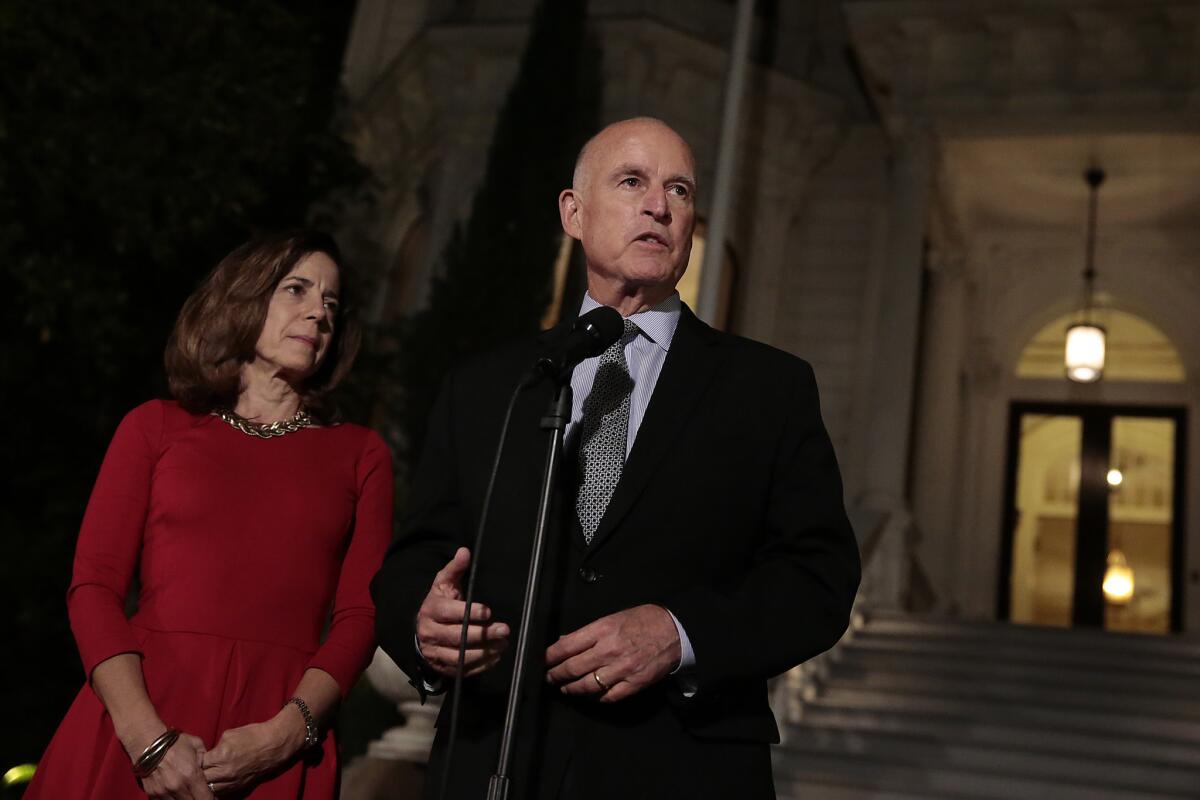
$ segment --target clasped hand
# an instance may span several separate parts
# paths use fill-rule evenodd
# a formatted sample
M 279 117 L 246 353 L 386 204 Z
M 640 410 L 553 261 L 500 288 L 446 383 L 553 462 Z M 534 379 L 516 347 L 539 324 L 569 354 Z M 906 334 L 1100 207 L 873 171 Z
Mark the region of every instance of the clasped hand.
M 202 761 L 205 751 L 203 741 L 198 737 L 184 732 L 166 752 L 155 769 L 142 780 L 142 788 L 149 798 L 176 800 L 211 800 L 212 795 L 207 786 L 202 771 Z M 129 750 L 131 759 L 135 760 L 152 738 L 141 737 L 146 741 L 141 741 Z
M 270 720 L 225 730 L 214 748 L 203 753 L 202 762 L 204 777 L 215 793 L 247 787 L 268 776 L 289 761 L 300 749 L 304 741 L 305 731 L 303 716 L 289 704 Z

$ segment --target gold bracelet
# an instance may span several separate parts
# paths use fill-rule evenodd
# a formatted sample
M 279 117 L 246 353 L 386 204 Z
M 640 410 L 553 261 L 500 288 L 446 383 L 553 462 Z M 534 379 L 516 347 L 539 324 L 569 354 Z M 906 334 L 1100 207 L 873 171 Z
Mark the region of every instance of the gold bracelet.
M 152 742 L 142 753 L 134 763 L 132 767 L 135 778 L 143 779 L 151 774 L 157 767 L 164 757 L 166 753 L 180 737 L 180 730 L 169 728 Z

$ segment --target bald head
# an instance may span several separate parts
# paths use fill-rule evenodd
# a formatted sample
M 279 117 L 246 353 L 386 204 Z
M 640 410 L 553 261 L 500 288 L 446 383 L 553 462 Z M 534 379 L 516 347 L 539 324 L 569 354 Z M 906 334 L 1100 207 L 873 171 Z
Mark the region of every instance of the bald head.
M 589 294 L 598 301 L 618 309 L 625 316 L 653 306 L 670 295 L 687 266 L 695 219 L 695 162 L 691 149 L 679 135 L 662 121 L 650 118 L 635 118 L 608 125 L 586 144 L 578 157 L 572 188 L 561 191 L 559 198 L 560 219 L 565 233 L 581 242 L 586 262 Z
M 657 133 L 664 133 L 679 142 L 690 166 L 688 175 L 694 188 L 695 182 L 694 156 L 689 144 L 673 129 L 660 119 L 644 116 L 614 122 L 604 128 L 585 143 L 578 154 L 573 172 L 572 187 L 576 192 L 585 192 L 599 162 L 608 150 L 624 141 L 628 136 L 636 136 L 652 130 Z

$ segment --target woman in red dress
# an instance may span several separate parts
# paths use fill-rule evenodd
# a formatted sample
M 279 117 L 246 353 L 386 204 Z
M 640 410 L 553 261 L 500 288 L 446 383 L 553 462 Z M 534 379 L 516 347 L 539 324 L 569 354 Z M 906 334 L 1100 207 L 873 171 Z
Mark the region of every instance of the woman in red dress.
M 255 240 L 223 259 L 182 309 L 165 354 L 173 401 L 151 401 L 133 410 L 118 427 L 101 469 L 81 527 L 68 599 L 69 615 L 88 679 L 50 744 L 24 797 L 28 800 L 248 797 L 332 799 L 337 783 L 336 744 L 323 727 L 368 662 L 374 647 L 374 608 L 367 588 L 390 539 L 393 486 L 389 451 L 377 434 L 353 424 L 334 424 L 327 395 L 347 373 L 358 346 L 359 330 L 338 304 L 346 283 L 335 244 L 323 234 L 300 232 Z M 140 585 L 137 612 L 126 619 L 126 596 L 136 569 Z

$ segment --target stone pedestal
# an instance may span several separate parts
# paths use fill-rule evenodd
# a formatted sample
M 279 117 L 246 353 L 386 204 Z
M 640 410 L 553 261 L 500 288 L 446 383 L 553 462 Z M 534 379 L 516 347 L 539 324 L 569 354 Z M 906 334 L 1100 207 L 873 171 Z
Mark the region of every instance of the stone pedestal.
M 382 650 L 378 649 L 365 674 L 373 687 L 385 697 L 396 703 L 405 720 L 405 724 L 386 730 L 379 739 L 369 744 L 367 754 L 355 759 L 344 769 L 341 795 L 344 800 L 414 800 L 421 797 L 427 764 L 434 737 L 434 723 L 440 708 L 440 698 L 431 698 L 424 704 L 420 703 L 418 694 L 399 667 Z

